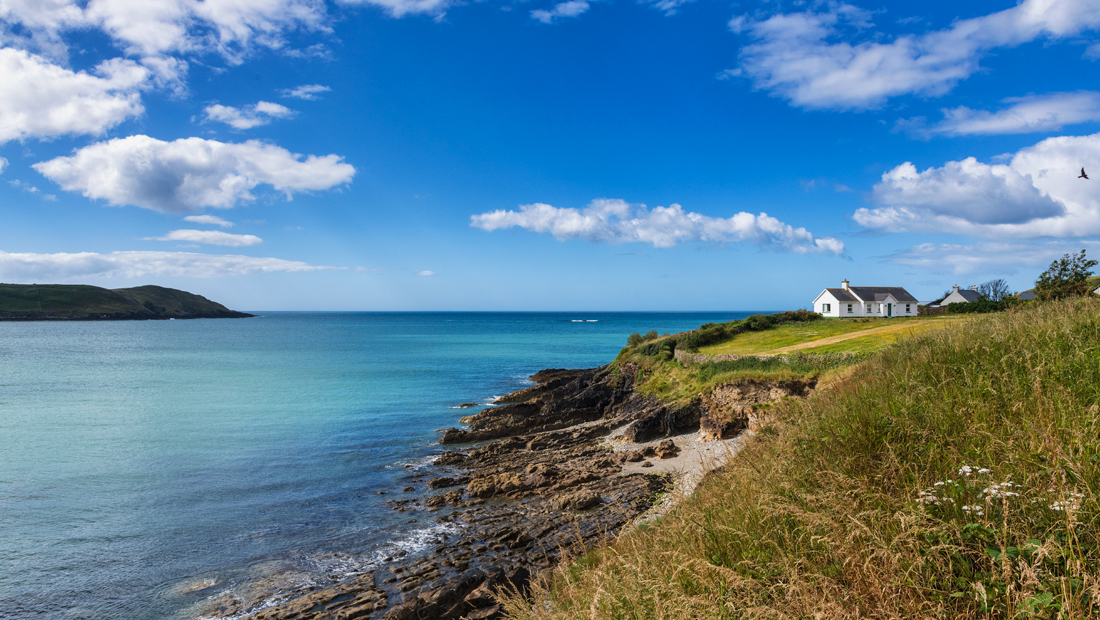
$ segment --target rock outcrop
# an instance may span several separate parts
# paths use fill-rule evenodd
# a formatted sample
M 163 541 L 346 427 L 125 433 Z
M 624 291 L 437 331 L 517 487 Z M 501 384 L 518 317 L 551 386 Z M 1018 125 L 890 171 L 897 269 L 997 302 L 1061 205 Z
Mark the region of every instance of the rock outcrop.
M 701 429 L 718 439 L 747 428 L 753 405 L 807 392 L 813 385 L 740 384 L 724 386 L 683 405 L 670 405 L 634 392 L 635 367 L 624 363 L 618 369 L 546 370 L 531 377 L 539 384 L 501 398 L 497 405 L 461 419 L 467 427 L 442 430 L 441 444 L 453 447 L 434 460 L 438 473 L 426 483 L 430 494 L 419 498 L 389 500 L 395 510 L 439 511 L 438 521 L 455 525 L 458 532 L 424 558 L 392 561 L 383 568 L 264 609 L 253 616 L 267 620 L 373 619 L 398 620 L 428 618 L 443 620 L 499 618 L 502 610 L 492 594 L 498 587 L 524 588 L 532 575 L 551 567 L 565 554 L 578 553 L 619 532 L 651 506 L 656 495 L 668 487 L 667 477 L 637 473 L 623 475 L 623 463 L 672 458 L 681 451 L 671 436 Z M 666 437 L 662 442 L 635 450 L 612 452 L 603 442 L 618 428 L 625 441 L 646 442 Z M 247 602 L 238 601 L 206 613 L 227 616 L 248 610 Z

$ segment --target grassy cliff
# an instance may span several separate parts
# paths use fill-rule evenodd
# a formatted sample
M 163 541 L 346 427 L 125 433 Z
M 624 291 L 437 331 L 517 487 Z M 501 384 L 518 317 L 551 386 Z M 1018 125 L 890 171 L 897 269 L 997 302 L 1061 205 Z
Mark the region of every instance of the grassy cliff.
M 205 318 L 241 318 L 253 315 L 233 311 L 220 304 L 184 291 L 156 286 L 145 286 L 114 290 L 86 285 L 34 285 L 0 284 L 0 320 L 121 320 Z
M 806 400 L 786 400 L 771 409 L 757 437 L 692 496 L 652 526 L 636 530 L 558 570 L 526 600 L 515 596 L 508 603 L 511 618 L 955 618 L 1076 618 L 1100 616 L 1100 308 L 1100 299 L 1076 299 L 1063 302 L 1035 304 L 904 337 L 845 373 Z

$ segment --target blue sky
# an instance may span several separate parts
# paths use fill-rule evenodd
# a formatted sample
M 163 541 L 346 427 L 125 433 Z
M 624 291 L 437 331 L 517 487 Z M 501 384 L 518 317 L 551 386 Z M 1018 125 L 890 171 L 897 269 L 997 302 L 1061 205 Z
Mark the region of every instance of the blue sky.
M 0 0 L 0 282 L 82 282 L 115 288 L 154 283 L 192 291 L 244 310 L 777 310 L 807 306 L 821 288 L 840 284 L 905 286 L 920 299 L 933 299 L 946 289 L 1002 277 L 1024 290 L 1055 257 L 1083 248 L 1100 255 L 1100 179 L 1078 179 L 1081 166 L 1100 175 L 1100 0 L 944 3 L 629 1 L 459 2 L 448 0 Z

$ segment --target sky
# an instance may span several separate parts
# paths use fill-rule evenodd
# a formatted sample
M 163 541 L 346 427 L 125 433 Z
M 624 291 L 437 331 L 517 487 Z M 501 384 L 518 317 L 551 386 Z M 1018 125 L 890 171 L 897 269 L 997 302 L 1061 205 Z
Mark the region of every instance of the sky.
M 1046 0 L 901 3 L 659 0 L 0 0 L 0 282 L 82 283 L 115 288 L 155 284 L 188 290 L 241 310 L 772 311 L 808 307 L 819 292 L 846 279 L 859 286 L 902 286 L 924 301 L 951 289 L 1003 277 L 1014 290 L 1026 290 L 1053 260 L 1068 252 L 1100 253 L 1100 0 Z

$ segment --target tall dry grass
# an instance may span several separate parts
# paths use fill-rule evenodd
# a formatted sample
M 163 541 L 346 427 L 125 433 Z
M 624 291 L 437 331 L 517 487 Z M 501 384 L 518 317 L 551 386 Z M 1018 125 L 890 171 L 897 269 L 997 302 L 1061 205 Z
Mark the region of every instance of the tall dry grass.
M 961 328 L 910 337 L 862 364 L 844 380 L 806 400 L 784 402 L 754 440 L 691 497 L 652 526 L 641 528 L 560 568 L 527 598 L 509 596 L 507 611 L 515 619 L 586 618 L 1014 618 L 1100 618 L 1100 532 L 1096 496 L 1100 473 L 1100 300 L 1074 300 L 1025 308 L 965 323 Z

